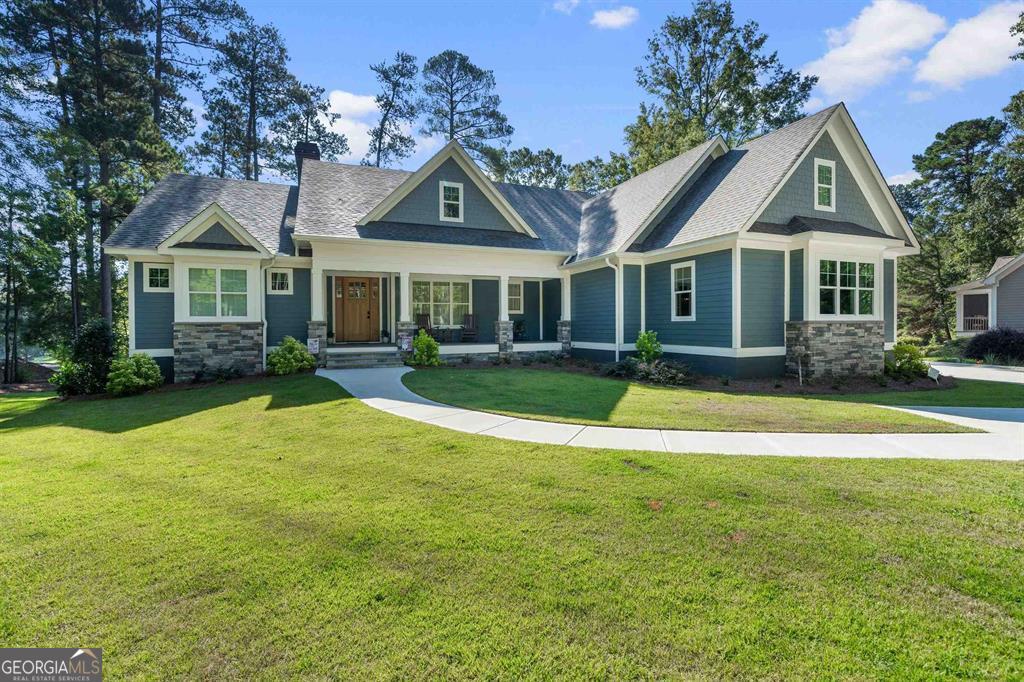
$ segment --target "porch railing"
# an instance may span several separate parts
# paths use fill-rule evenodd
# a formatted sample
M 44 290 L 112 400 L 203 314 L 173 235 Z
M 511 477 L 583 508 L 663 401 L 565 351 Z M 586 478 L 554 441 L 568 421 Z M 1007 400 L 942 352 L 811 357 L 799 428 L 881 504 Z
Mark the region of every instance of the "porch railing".
M 989 327 L 987 315 L 981 315 L 979 316 L 965 316 L 963 319 L 963 331 L 986 331 Z

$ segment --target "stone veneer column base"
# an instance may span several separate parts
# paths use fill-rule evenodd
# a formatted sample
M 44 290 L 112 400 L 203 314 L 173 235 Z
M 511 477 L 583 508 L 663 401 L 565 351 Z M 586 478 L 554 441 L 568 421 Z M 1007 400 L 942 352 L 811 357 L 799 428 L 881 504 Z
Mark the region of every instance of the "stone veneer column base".
M 568 356 L 571 352 L 571 320 L 557 320 L 557 335 L 556 339 L 561 345 L 561 353 Z
M 513 338 L 514 334 L 514 326 L 512 321 L 508 320 L 497 320 L 495 323 L 495 336 L 498 346 L 499 357 L 504 358 L 511 358 L 514 352 Z
M 263 322 L 228 323 L 224 322 L 204 322 L 200 323 L 173 323 L 174 381 L 178 383 L 193 380 L 199 375 L 218 370 L 233 370 L 245 375 L 259 374 L 263 372 Z
M 319 365 L 325 364 L 326 359 L 327 335 L 327 325 L 326 321 L 307 321 L 307 340 L 315 338 L 319 339 L 319 353 L 317 357 Z
M 791 321 L 786 323 L 786 372 L 794 375 L 801 371 L 804 378 L 810 378 L 877 375 L 884 371 L 884 321 L 879 321 Z

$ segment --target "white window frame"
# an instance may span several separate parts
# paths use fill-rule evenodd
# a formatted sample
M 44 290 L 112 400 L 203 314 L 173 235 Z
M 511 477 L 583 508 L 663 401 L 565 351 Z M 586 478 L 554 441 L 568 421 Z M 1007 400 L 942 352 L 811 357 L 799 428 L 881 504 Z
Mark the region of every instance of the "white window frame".
M 820 256 L 815 261 L 814 278 L 814 303 L 817 319 L 826 321 L 837 320 L 863 320 L 880 319 L 881 299 L 885 292 L 880 284 L 883 280 L 883 269 L 875 258 L 851 256 Z M 820 280 L 822 262 L 834 262 L 836 266 L 836 286 L 823 286 Z M 852 262 L 855 266 L 855 287 L 842 286 L 842 262 Z M 822 313 L 821 308 L 821 289 L 833 289 L 835 313 Z M 841 313 L 840 302 L 840 292 L 843 288 L 853 292 L 854 313 Z M 863 263 L 873 265 L 873 284 L 870 289 L 860 286 L 860 267 Z M 872 290 L 872 312 L 860 314 L 860 291 Z
M 469 299 L 469 314 L 474 314 L 473 289 L 472 279 L 460 277 L 430 276 L 420 276 L 412 275 L 410 278 L 409 303 L 413 321 L 415 319 L 417 303 L 414 299 L 415 283 L 422 283 L 429 284 L 430 288 L 428 296 L 429 301 L 428 305 L 433 307 L 433 284 L 438 283 L 451 285 L 455 283 L 464 283 L 468 285 Z M 436 323 L 431 312 L 431 325 L 436 328 L 461 327 L 462 322 L 442 325 Z M 450 296 L 449 303 L 449 314 L 453 316 L 455 303 Z
M 227 265 L 196 263 L 190 263 L 184 266 L 184 287 L 183 305 L 188 321 L 226 321 L 239 322 L 250 321 L 252 316 L 253 297 L 251 269 L 243 265 Z M 221 270 L 239 270 L 246 273 L 246 314 L 239 316 L 226 316 L 221 314 Z M 189 269 L 213 269 L 215 273 L 215 292 L 192 292 L 189 285 L 190 281 L 189 274 Z M 216 314 L 212 316 L 200 316 L 191 314 L 191 293 L 215 293 L 215 306 Z M 230 294 L 242 292 L 226 292 Z
M 148 293 L 173 293 L 174 289 L 174 267 L 172 263 L 143 263 L 143 292 Z M 164 288 L 150 286 L 149 271 L 155 268 L 166 269 L 168 272 L 168 286 Z
M 688 322 L 696 320 L 696 268 L 694 260 L 690 260 L 672 264 L 670 271 L 670 319 L 674 322 Z M 686 293 L 686 290 L 676 292 L 675 287 L 675 272 L 685 268 L 689 268 L 691 272 L 691 285 L 689 291 L 691 295 L 691 311 L 689 316 L 680 316 L 676 314 L 676 295 L 679 293 Z
M 266 287 L 268 295 L 289 295 L 294 294 L 293 269 L 289 268 L 267 268 L 267 275 Z M 288 279 L 288 288 L 284 290 L 272 290 L 272 286 L 273 273 L 280 274 L 286 274 Z
M 451 182 L 443 180 L 439 182 L 439 220 L 443 222 L 455 222 L 460 223 L 464 222 L 464 189 L 462 183 Z M 446 203 L 455 203 L 453 202 L 446 202 L 444 196 L 444 189 L 447 187 L 457 188 L 459 193 L 459 199 L 458 203 L 459 211 L 459 216 L 456 218 L 445 216 L 444 208 Z
M 837 187 L 836 166 L 835 162 L 831 160 L 814 158 L 814 198 L 814 209 L 819 211 L 836 212 L 837 194 Z M 822 185 L 819 181 L 819 176 L 818 169 L 822 166 L 830 168 L 831 172 L 832 181 L 831 185 Z M 831 205 L 823 205 L 819 203 L 819 187 L 829 187 L 831 191 Z
M 523 314 L 524 310 L 524 297 L 525 293 L 523 280 L 516 280 L 510 279 L 508 283 L 507 292 L 507 305 L 509 314 Z M 518 296 L 513 296 L 512 290 L 513 286 L 517 286 L 519 290 Z M 513 305 L 514 298 L 518 298 L 518 305 Z

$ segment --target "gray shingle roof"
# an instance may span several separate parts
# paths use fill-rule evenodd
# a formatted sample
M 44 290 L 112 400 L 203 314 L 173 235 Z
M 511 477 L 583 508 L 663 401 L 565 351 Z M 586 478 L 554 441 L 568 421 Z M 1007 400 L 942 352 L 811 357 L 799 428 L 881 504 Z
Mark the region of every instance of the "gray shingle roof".
M 737 232 L 748 222 L 826 124 L 839 105 L 833 106 L 750 141 L 715 160 L 670 212 L 641 244 L 629 250 L 645 251 L 673 246 L 706 238 Z
M 997 258 L 993 265 L 990 269 L 987 276 L 989 276 L 1009 263 L 1017 258 L 1017 256 L 1003 256 Z
M 836 234 L 882 238 L 888 238 L 889 236 L 876 230 L 855 223 L 843 221 L 836 221 L 814 217 L 800 216 L 795 216 L 786 224 L 769 223 L 757 221 L 750 226 L 750 232 L 790 236 L 811 231 L 824 232 Z
M 172 174 L 157 183 L 106 241 L 104 245 L 111 248 L 154 248 L 215 201 L 272 253 L 293 255 L 293 246 L 289 232 L 285 227 L 285 218 L 295 215 L 298 191 L 294 186 L 217 178 Z
M 584 204 L 576 261 L 613 252 L 620 248 L 654 211 L 678 183 L 690 171 L 717 140 L 713 138 L 680 155 L 587 200 Z
M 581 205 L 588 195 L 578 192 L 496 183 L 497 189 L 539 236 L 536 240 L 526 235 L 501 231 L 440 227 L 384 222 L 377 222 L 364 226 L 357 225 L 358 221 L 405 181 L 411 172 L 317 161 L 305 161 L 296 222 L 296 236 L 328 236 L 416 241 L 436 241 L 440 243 L 522 248 L 566 252 L 575 252 Z

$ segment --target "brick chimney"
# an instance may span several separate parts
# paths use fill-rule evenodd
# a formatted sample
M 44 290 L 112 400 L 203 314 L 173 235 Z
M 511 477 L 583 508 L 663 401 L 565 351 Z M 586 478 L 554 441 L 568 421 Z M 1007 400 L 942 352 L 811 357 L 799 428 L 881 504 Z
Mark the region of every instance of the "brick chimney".
M 304 159 L 311 159 L 320 160 L 320 151 L 318 145 L 312 142 L 299 142 L 295 144 L 294 153 L 296 160 L 298 179 L 301 183 L 302 164 Z

